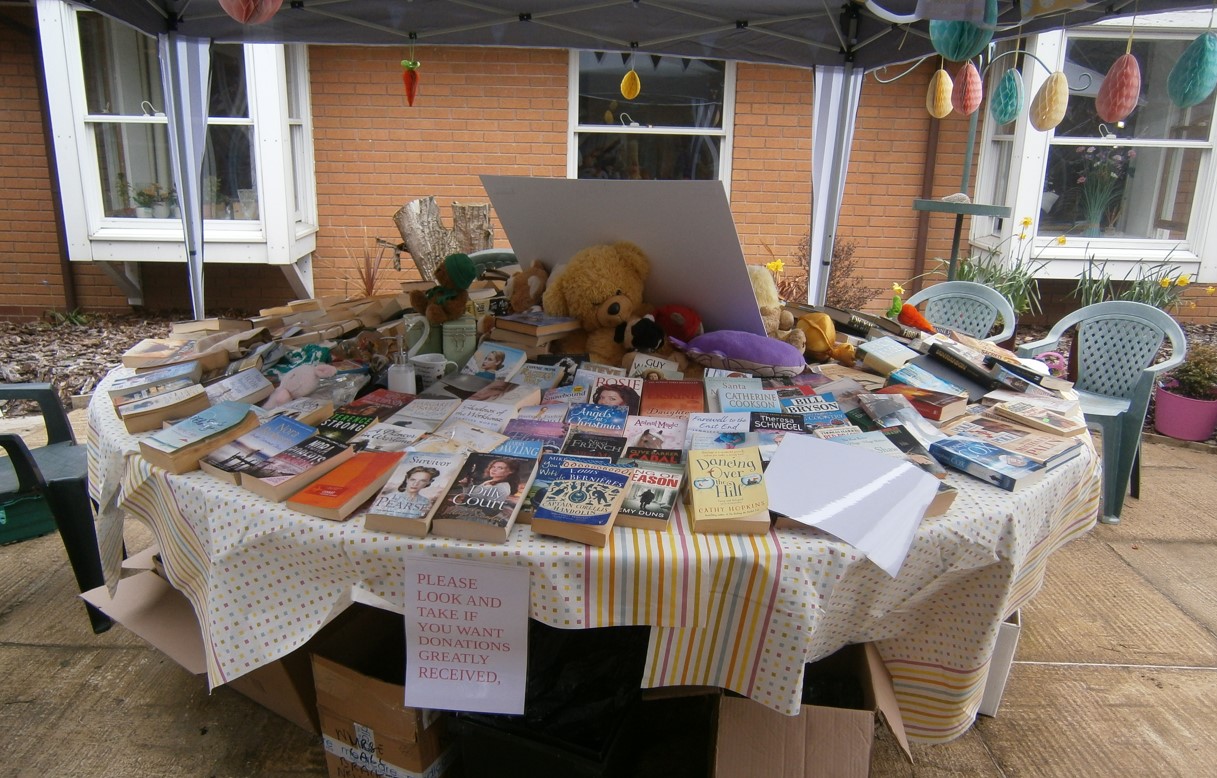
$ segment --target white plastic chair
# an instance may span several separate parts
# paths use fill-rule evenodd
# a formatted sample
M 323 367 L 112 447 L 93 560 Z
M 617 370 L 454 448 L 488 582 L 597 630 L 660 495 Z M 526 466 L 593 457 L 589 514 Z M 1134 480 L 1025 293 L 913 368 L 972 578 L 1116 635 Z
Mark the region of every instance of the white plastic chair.
M 1009 300 L 989 286 L 969 281 L 947 281 L 925 288 L 909 297 L 906 302 L 913 305 L 925 302 L 924 316 L 935 326 L 955 330 L 975 338 L 996 343 L 1008 340 L 1015 333 L 1016 315 Z M 1001 331 L 990 337 L 990 331 L 1000 316 L 1002 323 Z
M 1139 495 L 1139 450 L 1142 430 L 1150 397 L 1157 378 L 1182 362 L 1186 353 L 1186 338 L 1180 326 L 1170 315 L 1155 307 L 1138 302 L 1108 301 L 1084 307 L 1067 315 L 1052 327 L 1045 339 L 1019 346 L 1017 353 L 1025 358 L 1053 349 L 1066 331 L 1076 327 L 1077 378 L 1074 386 L 1087 423 L 1102 430 L 1103 465 L 1103 523 L 1119 524 L 1124 498 L 1130 486 L 1134 497 Z M 1152 363 L 1167 338 L 1172 346 L 1169 358 L 1157 364 Z

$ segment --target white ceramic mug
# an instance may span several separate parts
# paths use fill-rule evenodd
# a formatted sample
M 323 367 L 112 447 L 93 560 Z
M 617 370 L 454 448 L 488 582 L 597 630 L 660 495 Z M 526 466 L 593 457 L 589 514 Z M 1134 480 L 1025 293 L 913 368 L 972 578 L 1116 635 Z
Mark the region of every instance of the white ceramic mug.
M 409 358 L 409 363 L 414 369 L 418 382 L 420 390 L 425 389 L 442 377 L 456 371 L 458 367 L 455 362 L 447 359 L 443 354 L 432 353 L 414 355 Z
M 427 343 L 430 337 L 431 327 L 428 321 L 424 316 L 416 314 L 402 316 L 404 331 L 404 342 L 406 346 L 405 354 L 407 358 L 417 355 Z M 420 330 L 417 334 L 412 334 L 416 328 Z

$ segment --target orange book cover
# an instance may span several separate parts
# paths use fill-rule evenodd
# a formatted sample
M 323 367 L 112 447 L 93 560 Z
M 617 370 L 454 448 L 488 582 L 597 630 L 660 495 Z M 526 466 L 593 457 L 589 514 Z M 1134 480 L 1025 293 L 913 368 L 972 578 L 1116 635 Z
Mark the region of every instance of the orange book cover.
M 294 509 L 324 518 L 339 519 L 344 518 L 379 491 L 391 475 L 404 452 L 363 451 L 358 453 L 290 498 L 287 504 Z
M 642 397 L 638 415 L 677 417 L 684 417 L 691 413 L 700 413 L 706 411 L 704 387 L 701 381 L 668 379 L 650 379 L 643 383 Z

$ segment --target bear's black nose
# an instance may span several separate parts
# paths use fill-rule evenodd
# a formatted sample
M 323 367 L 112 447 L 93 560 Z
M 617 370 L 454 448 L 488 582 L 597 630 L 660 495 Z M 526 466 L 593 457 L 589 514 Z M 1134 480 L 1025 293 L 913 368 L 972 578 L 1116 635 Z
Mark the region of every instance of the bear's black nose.
M 618 315 L 620 311 L 620 304 L 615 302 L 609 306 L 607 310 L 608 314 L 614 316 Z

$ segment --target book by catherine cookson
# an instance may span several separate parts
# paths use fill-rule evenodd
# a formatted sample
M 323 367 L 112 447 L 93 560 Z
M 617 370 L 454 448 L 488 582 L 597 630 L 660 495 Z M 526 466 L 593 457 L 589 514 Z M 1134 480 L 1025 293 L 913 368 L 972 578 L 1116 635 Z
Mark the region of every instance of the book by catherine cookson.
M 611 435 L 571 430 L 561 448 L 561 453 L 571 455 L 609 458 L 611 462 L 616 462 L 620 457 L 626 446 L 626 438 L 621 435 Z
M 565 421 L 571 431 L 578 431 L 597 432 L 607 434 L 620 434 L 624 429 L 629 414 L 627 406 L 610 406 L 591 403 L 577 403 L 569 406 Z
M 771 412 L 782 412 L 782 407 L 777 389 L 747 390 L 724 389 L 719 391 L 719 407 L 721 412 L 726 413 L 740 412 L 749 413 L 754 411 Z
M 167 421 L 180 420 L 211 406 L 204 387 L 196 383 L 185 387 L 128 403 L 119 407 L 117 411 L 128 433 L 132 434 L 158 429 Z
M 315 435 L 276 454 L 257 466 L 241 472 L 240 486 L 275 502 L 280 502 L 338 465 L 355 453 L 349 446 L 318 435 Z
M 500 342 L 486 340 L 478 345 L 474 353 L 460 370 L 463 374 L 474 375 L 492 380 L 496 379 L 511 380 L 515 374 L 528 360 L 528 355 L 523 349 Z
M 316 431 L 314 427 L 287 416 L 277 416 L 269 419 L 252 430 L 206 454 L 199 462 L 200 468 L 214 477 L 232 484 L 238 484 L 241 472 L 258 466 L 274 455 L 312 436 Z
M 633 415 L 628 417 L 623 431 L 627 446 L 646 448 L 666 449 L 683 447 L 687 428 L 687 416 L 676 417 Z
M 924 417 L 933 421 L 949 421 L 967 412 L 967 398 L 961 395 L 944 393 L 903 384 L 894 384 L 877 390 L 876 394 L 900 394 L 906 397 L 917 411 Z
M 558 537 L 599 547 L 605 547 L 617 513 L 631 478 L 631 469 L 604 464 L 580 462 L 573 459 L 561 458 L 557 470 L 544 495 L 534 507 L 531 523 L 533 533 Z
M 616 516 L 615 525 L 659 531 L 668 531 L 675 506 L 679 499 L 684 475 L 683 468 L 671 468 L 649 465 L 640 465 L 632 468 L 630 485 Z
M 1084 441 L 1076 437 L 1067 437 L 1034 430 L 1019 423 L 986 414 L 967 415 L 951 423 L 945 430 L 950 435 L 987 441 L 1024 456 L 1032 461 L 1051 469 L 1077 456 L 1084 445 Z
M 704 389 L 704 408 L 694 412 L 709 412 L 714 413 L 721 412 L 721 407 L 719 403 L 719 390 L 757 391 L 764 389 L 762 378 L 750 376 L 717 376 L 705 375 L 702 382 Z
M 334 521 L 342 521 L 381 490 L 402 457 L 403 452 L 362 451 L 355 454 L 290 497 L 286 504 L 293 509 L 307 514 Z
M 992 406 L 992 411 L 998 415 L 1043 432 L 1064 436 L 1079 436 L 1086 430 L 1085 422 L 1029 402 L 1001 402 Z
M 445 494 L 455 479 L 467 456 L 463 453 L 419 452 L 407 452 L 366 512 L 365 529 L 422 537 L 428 533 L 432 517 L 439 504 L 439 498 Z
M 735 449 L 693 449 L 688 452 L 686 477 L 689 500 L 691 526 L 694 532 L 760 534 L 768 533 L 770 526 L 767 489 L 764 482 L 763 465 L 759 449 L 754 446 Z
M 140 442 L 140 453 L 147 461 L 172 473 L 179 474 L 196 469 L 201 458 L 211 451 L 257 427 L 258 419 L 251 406 L 244 403 L 224 402 L 207 408 L 168 427 L 157 431 Z
M 1023 455 L 985 441 L 951 436 L 932 443 L 929 449 L 932 455 L 947 466 L 966 473 L 1007 491 L 1018 491 L 1040 480 L 1046 471 L 1044 466 L 1034 462 Z
M 432 520 L 432 534 L 475 541 L 502 543 L 506 541 L 514 525 L 522 499 L 537 463 L 535 459 L 475 453 L 469 456 L 455 481 L 444 496 Z
M 642 397 L 637 415 L 663 417 L 685 418 L 691 413 L 704 412 L 706 408 L 704 387 L 700 381 L 661 379 L 646 379 L 642 388 Z

